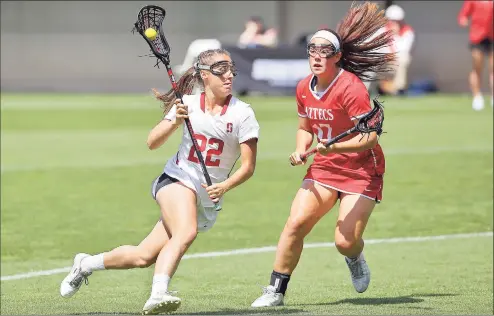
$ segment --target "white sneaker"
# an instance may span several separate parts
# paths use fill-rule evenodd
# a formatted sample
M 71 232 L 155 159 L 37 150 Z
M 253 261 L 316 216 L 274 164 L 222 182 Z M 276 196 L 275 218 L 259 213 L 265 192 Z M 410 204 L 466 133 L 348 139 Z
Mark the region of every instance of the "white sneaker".
M 181 299 L 171 294 L 175 294 L 171 292 L 166 292 L 162 295 L 151 296 L 145 304 L 143 308 L 142 315 L 156 315 L 162 313 L 168 313 L 176 311 L 180 307 L 181 303 Z
M 478 95 L 474 97 L 472 103 L 472 107 L 475 111 L 479 111 L 484 109 L 484 100 L 482 95 Z
M 80 253 L 75 256 L 73 265 L 71 270 L 67 276 L 65 277 L 60 286 L 60 293 L 62 297 L 70 297 L 74 295 L 79 289 L 84 281 L 88 285 L 88 281 L 87 277 L 92 273 L 81 270 L 81 263 L 83 259 L 90 256 L 90 254 Z
M 251 307 L 264 307 L 279 306 L 283 306 L 284 304 L 284 296 L 282 293 L 278 293 L 276 292 L 276 288 L 271 285 L 270 285 L 266 287 L 263 287 L 263 294 L 258 298 L 251 304 Z
M 365 260 L 363 253 L 361 253 L 357 259 L 353 260 L 346 257 L 344 257 L 350 271 L 351 275 L 352 282 L 355 289 L 359 294 L 365 292 L 369 285 L 370 281 L 370 270 Z

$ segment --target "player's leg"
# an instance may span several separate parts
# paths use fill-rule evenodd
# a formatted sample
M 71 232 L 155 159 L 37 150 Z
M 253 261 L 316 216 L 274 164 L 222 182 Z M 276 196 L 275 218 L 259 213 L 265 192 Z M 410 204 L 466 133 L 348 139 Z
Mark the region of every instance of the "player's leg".
M 84 253 L 80 253 L 75 256 L 73 267 L 61 284 L 60 292 L 63 297 L 71 297 L 77 292 L 84 281 L 95 271 L 99 270 L 122 269 L 143 268 L 152 265 L 155 261 L 160 251 L 168 240 L 169 236 L 165 229 L 162 221 L 159 221 L 148 235 L 138 246 L 126 245 L 118 247 L 108 252 L 101 253 L 93 256 Z
M 104 254 L 104 269 L 120 269 L 145 268 L 154 264 L 159 253 L 169 239 L 171 237 L 166 230 L 163 221 L 160 220 L 149 234 L 138 246 L 126 245 L 116 248 L 111 251 Z M 97 266 L 97 261 L 91 263 L 91 257 L 83 260 L 82 265 L 83 269 L 86 265 L 92 272 Z
M 396 72 L 393 81 L 394 90 L 396 94 L 399 94 L 405 91 L 407 86 L 407 82 L 408 70 L 410 63 L 411 57 L 408 52 L 400 52 L 398 55 L 398 64 L 396 68 Z
M 335 231 L 335 245 L 339 252 L 345 256 L 345 260 L 350 270 L 352 282 L 357 292 L 361 293 L 366 290 L 370 282 L 370 271 L 363 255 L 364 242 L 362 237 L 367 223 L 376 203 L 375 201 L 368 198 L 352 194 L 346 194 L 342 193 L 337 223 Z
M 153 284 L 150 297 L 143 307 L 143 314 L 155 314 L 174 311 L 180 306 L 181 300 L 168 290 L 169 283 L 178 266 L 179 262 L 186 251 L 194 241 L 197 235 L 197 205 L 195 192 L 180 183 L 176 182 L 160 189 L 156 195 L 156 199 L 160 207 L 163 220 L 168 230 L 171 235 L 170 239 L 160 251 L 155 266 L 155 272 L 153 278 Z
M 473 98 L 472 105 L 473 110 L 482 110 L 484 107 L 484 100 L 481 91 L 481 78 L 484 54 L 478 45 L 474 45 L 471 52 L 472 56 L 472 70 L 469 77 L 469 81 L 472 94 Z
M 263 294 L 251 304 L 252 307 L 262 307 L 283 305 L 283 298 L 285 293 L 292 273 L 298 264 L 303 248 L 304 239 L 310 232 L 315 225 L 326 213 L 330 211 L 336 202 L 339 194 L 334 190 L 330 188 L 324 187 L 312 181 L 304 181 L 295 198 L 292 203 L 291 212 L 280 237 L 277 248 L 273 272 L 272 272 L 269 286 L 263 289 Z

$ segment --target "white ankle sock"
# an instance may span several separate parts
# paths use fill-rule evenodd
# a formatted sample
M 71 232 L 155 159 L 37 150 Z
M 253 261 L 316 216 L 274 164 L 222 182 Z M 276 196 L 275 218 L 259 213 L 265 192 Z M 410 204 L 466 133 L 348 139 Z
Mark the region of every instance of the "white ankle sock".
M 105 269 L 103 257 L 104 253 L 100 253 L 102 254 L 99 254 L 84 258 L 81 263 L 81 267 L 83 271 L 91 272 L 99 270 L 103 270 Z
M 151 296 L 157 295 L 161 295 L 160 294 L 165 292 L 168 290 L 168 286 L 170 281 L 170 277 L 168 275 L 164 274 L 158 274 L 153 276 L 153 281 Z

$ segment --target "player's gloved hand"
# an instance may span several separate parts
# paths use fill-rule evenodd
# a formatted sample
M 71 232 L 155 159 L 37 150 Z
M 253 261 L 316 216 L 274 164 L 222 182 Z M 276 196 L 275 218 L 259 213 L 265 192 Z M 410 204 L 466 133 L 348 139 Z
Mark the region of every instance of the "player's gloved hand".
M 301 154 L 297 152 L 293 152 L 289 157 L 290 163 L 294 166 L 299 165 L 303 165 L 307 162 L 303 160 L 300 158 Z
M 213 184 L 209 187 L 205 184 L 201 184 L 203 188 L 205 188 L 211 200 L 215 203 L 219 202 L 220 199 L 228 190 L 227 186 L 222 182 L 221 183 Z
M 179 98 L 175 100 L 176 110 L 176 114 L 175 123 L 176 125 L 180 125 L 183 123 L 184 119 L 188 118 L 188 109 L 187 105 L 182 104 Z
M 318 152 L 322 155 L 326 155 L 333 152 L 334 146 L 334 144 L 331 145 L 327 147 L 326 148 L 325 143 L 329 140 L 327 139 L 321 139 L 319 143 L 317 144 L 316 148 Z

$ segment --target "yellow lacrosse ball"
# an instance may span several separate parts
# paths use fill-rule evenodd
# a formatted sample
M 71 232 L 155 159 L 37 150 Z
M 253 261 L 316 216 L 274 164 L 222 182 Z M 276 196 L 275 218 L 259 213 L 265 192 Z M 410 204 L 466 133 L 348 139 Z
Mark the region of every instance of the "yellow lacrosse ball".
M 155 40 L 157 35 L 157 34 L 156 30 L 152 28 L 149 28 L 145 30 L 145 35 L 148 39 L 153 40 Z

